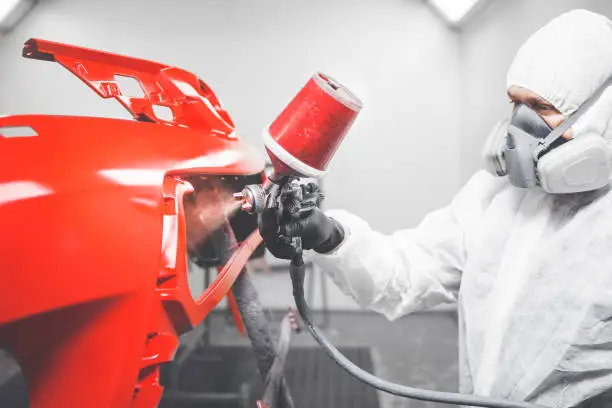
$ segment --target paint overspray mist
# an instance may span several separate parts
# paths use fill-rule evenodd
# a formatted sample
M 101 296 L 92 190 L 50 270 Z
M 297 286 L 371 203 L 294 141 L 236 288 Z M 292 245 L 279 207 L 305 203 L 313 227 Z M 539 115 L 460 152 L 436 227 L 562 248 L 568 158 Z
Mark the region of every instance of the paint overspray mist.
M 196 251 L 198 247 L 207 242 L 213 233 L 226 224 L 231 217 L 240 210 L 240 203 L 233 198 L 233 191 L 216 179 L 212 178 L 208 178 L 202 182 L 198 182 L 193 193 L 185 197 L 184 204 L 186 226 L 187 242 L 190 251 Z

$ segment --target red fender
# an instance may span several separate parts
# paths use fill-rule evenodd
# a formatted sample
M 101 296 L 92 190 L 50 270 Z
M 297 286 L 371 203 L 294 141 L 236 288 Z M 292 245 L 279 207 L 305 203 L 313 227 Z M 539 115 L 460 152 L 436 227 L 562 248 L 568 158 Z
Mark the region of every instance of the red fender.
M 144 60 L 35 39 L 27 41 L 24 52 L 25 57 L 59 62 L 104 98 L 116 98 L 138 121 L 83 117 L 33 115 L 0 117 L 0 226 L 5 238 L 0 250 L 0 265 L 3 281 L 0 287 L 0 346 L 13 352 L 27 378 L 32 408 L 156 407 L 163 390 L 159 384 L 159 365 L 172 359 L 178 345 L 178 335 L 198 324 L 226 294 L 261 238 L 256 231 L 221 271 L 210 287 L 194 302 L 187 284 L 185 221 L 182 197 L 194 189 L 185 179 L 193 175 L 248 175 L 263 172 L 263 160 L 234 133 L 234 125 L 211 89 L 194 75 L 183 70 Z M 145 94 L 137 99 L 123 95 L 114 75 L 130 76 L 138 81 Z M 156 118 L 154 105 L 166 106 L 173 112 L 170 121 Z

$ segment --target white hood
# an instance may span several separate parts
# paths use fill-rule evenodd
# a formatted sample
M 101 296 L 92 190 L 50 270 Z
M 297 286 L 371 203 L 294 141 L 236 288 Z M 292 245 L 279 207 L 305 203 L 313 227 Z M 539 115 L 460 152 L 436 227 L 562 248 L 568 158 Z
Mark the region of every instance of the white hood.
M 507 78 L 507 87 L 514 85 L 531 90 L 547 100 L 566 116 L 572 113 L 612 75 L 612 22 L 604 16 L 584 10 L 573 10 L 554 19 L 531 36 L 519 50 L 510 68 Z M 597 133 L 612 142 L 612 89 L 608 89 L 599 100 L 574 126 L 573 135 L 577 137 L 589 133 Z

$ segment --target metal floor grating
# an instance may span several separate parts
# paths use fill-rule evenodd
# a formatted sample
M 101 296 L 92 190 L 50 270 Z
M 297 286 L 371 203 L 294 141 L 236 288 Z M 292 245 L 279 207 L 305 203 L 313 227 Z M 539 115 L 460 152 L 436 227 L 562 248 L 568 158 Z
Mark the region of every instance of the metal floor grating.
M 348 375 L 331 360 L 323 350 L 317 347 L 295 347 L 289 350 L 285 370 L 286 378 L 295 402 L 295 408 L 379 408 L 378 392 Z M 254 356 L 250 348 L 241 346 L 206 346 L 188 359 L 182 366 L 180 384 L 180 390 L 195 392 L 228 393 L 236 393 L 242 384 L 249 383 L 250 399 L 249 406 L 254 407 L 256 398 L 262 396 L 263 386 L 258 373 Z M 359 347 L 343 347 L 339 349 L 352 361 L 367 371 L 374 371 L 369 348 Z M 227 402 L 207 403 L 175 403 L 167 400 L 162 402 L 159 408 L 216 408 L 241 407 L 238 402 L 232 404 Z

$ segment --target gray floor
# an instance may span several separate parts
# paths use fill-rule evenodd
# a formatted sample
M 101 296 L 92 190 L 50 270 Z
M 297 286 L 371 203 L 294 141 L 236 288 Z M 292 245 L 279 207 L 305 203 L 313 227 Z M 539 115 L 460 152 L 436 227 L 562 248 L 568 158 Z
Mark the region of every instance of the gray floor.
M 391 322 L 380 316 L 372 313 L 348 311 L 330 313 L 329 326 L 325 331 L 331 341 L 340 346 L 370 346 L 373 352 L 376 374 L 389 380 L 417 387 L 446 391 L 457 391 L 457 332 L 455 314 L 451 311 L 432 312 L 416 314 Z M 239 336 L 233 326 L 227 324 L 222 314 L 216 314 L 211 317 L 211 343 L 216 344 L 224 344 L 231 345 L 248 344 L 248 340 Z M 407 400 L 392 396 L 381 394 L 382 408 L 400 408 L 449 407 L 446 405 Z M 296 347 L 315 344 L 309 334 L 303 332 L 292 336 L 292 346 Z M 280 313 L 274 313 L 274 322 L 278 325 Z M 318 319 L 322 322 L 322 316 L 317 312 Z
M 446 391 L 458 391 L 458 356 L 456 310 L 453 306 L 442 306 L 431 312 L 418 313 L 390 322 L 381 315 L 362 311 L 350 297 L 342 293 L 326 274 L 316 268 L 308 270 L 305 286 L 309 303 L 313 310 L 320 310 L 325 306 L 331 311 L 329 326 L 325 331 L 330 340 L 339 346 L 371 346 L 375 362 L 376 374 L 393 381 L 422 388 Z M 276 273 L 250 266 L 250 277 L 258 292 L 261 303 L 267 310 L 285 311 L 294 304 L 288 272 L 281 269 L 286 262 L 268 259 Z M 247 340 L 238 336 L 234 328 L 225 324 L 221 314 L 211 316 L 211 341 L 216 344 L 247 344 Z M 407 400 L 381 393 L 382 408 L 401 408 L 448 407 L 448 405 Z M 292 346 L 315 345 L 314 340 L 306 333 L 292 337 Z M 281 312 L 269 317 L 279 323 Z

